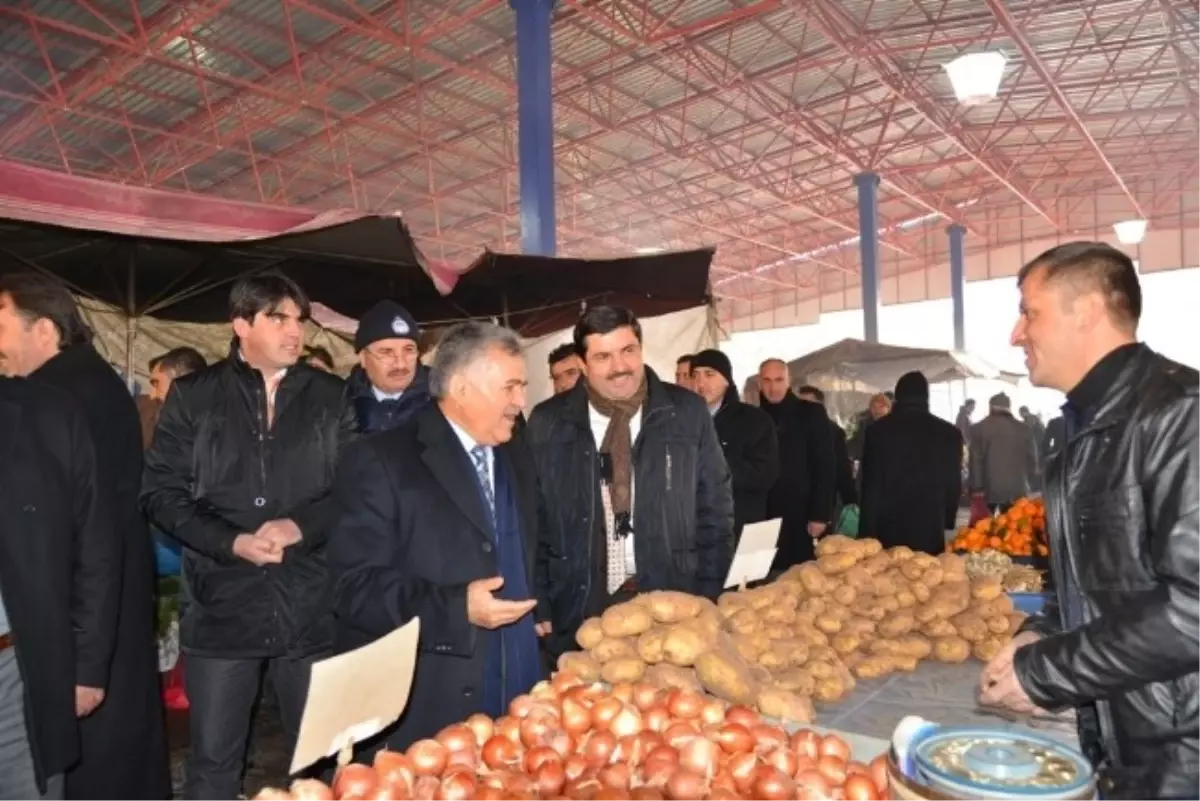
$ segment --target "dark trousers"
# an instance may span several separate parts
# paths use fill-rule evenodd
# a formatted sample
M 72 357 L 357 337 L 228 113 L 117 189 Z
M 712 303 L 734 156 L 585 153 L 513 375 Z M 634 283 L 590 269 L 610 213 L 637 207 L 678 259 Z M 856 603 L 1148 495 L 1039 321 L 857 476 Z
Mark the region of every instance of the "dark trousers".
M 190 706 L 189 720 L 190 744 L 185 780 L 184 797 L 188 799 L 231 799 L 240 797 L 252 716 L 264 672 L 268 675 L 276 696 L 290 753 L 294 746 L 306 700 L 311 664 L 321 657 L 258 659 L 228 659 L 185 656 L 184 683 Z

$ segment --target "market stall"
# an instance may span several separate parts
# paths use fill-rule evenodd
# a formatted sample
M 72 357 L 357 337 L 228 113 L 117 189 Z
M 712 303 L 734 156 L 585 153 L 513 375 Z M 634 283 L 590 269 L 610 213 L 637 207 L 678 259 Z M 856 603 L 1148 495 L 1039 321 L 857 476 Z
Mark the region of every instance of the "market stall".
M 259 798 L 507 798 L 884 798 L 914 778 L 905 773 L 908 755 L 891 744 L 923 744 L 961 731 L 947 726 L 973 726 L 974 745 L 993 743 L 983 750 L 1026 759 L 1034 749 L 1062 776 L 1038 779 L 1086 790 L 1091 774 L 1075 757 L 1070 719 L 1012 720 L 979 710 L 975 702 L 980 666 L 1003 648 L 1024 618 L 995 574 L 968 571 L 967 560 L 950 552 L 934 557 L 901 547 L 884 550 L 878 541 L 833 536 L 820 541 L 816 560 L 792 568 L 771 584 L 724 593 L 716 602 L 678 592 L 648 592 L 586 621 L 576 636 L 581 650 L 562 655 L 555 675 L 514 700 L 498 720 L 477 714 L 411 746 L 404 754 L 381 751 L 370 765 L 342 764 L 332 788 L 308 780 L 259 793 Z M 942 755 L 963 745 L 960 739 L 935 742 Z

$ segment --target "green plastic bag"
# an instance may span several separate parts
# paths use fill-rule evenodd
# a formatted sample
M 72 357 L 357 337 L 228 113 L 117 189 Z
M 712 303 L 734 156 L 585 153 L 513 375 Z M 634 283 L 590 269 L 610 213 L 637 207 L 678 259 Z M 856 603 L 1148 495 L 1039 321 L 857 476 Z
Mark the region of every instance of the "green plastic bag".
M 850 504 L 843 507 L 840 513 L 836 524 L 834 528 L 834 533 L 843 535 L 854 538 L 858 536 L 860 510 L 858 505 Z

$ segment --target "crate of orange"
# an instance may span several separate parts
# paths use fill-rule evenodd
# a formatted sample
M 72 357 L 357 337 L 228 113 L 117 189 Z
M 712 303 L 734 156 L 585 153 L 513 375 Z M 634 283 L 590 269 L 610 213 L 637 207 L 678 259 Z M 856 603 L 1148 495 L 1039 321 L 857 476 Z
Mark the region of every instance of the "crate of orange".
M 1049 553 L 1045 530 L 1045 511 L 1043 501 L 1038 498 L 1022 498 L 1013 504 L 1006 512 L 993 517 L 985 517 L 974 524 L 959 531 L 948 547 L 950 551 L 972 553 L 990 548 L 1016 558 L 1025 557 L 1046 557 Z

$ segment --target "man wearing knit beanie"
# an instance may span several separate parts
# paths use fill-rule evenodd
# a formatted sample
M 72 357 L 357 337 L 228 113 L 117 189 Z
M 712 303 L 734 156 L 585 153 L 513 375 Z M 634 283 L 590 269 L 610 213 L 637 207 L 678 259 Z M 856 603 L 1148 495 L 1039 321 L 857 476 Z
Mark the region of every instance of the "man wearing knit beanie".
M 421 332 L 417 322 L 403 306 L 393 300 L 381 300 L 360 318 L 355 337 L 355 346 L 361 362 L 353 368 L 347 382 L 347 396 L 352 400 L 361 430 L 365 433 L 375 433 L 399 426 L 429 402 L 427 368 L 420 364 L 418 344 Z
M 773 421 L 764 411 L 741 401 L 732 377 L 732 368 L 728 356 L 719 350 L 708 349 L 691 356 L 691 377 L 695 391 L 702 396 L 714 417 L 714 423 L 732 478 L 734 505 L 735 536 L 739 536 L 745 524 L 767 519 L 767 497 L 779 474 L 778 441 Z
M 877 538 L 887 547 L 901 545 L 935 555 L 945 551 L 946 534 L 954 529 L 961 490 L 962 435 L 954 425 L 935 416 L 929 410 L 929 382 L 920 372 L 910 372 L 900 378 L 895 387 L 895 402 L 890 413 L 873 423 L 865 439 L 861 470 L 861 499 L 860 536 Z

